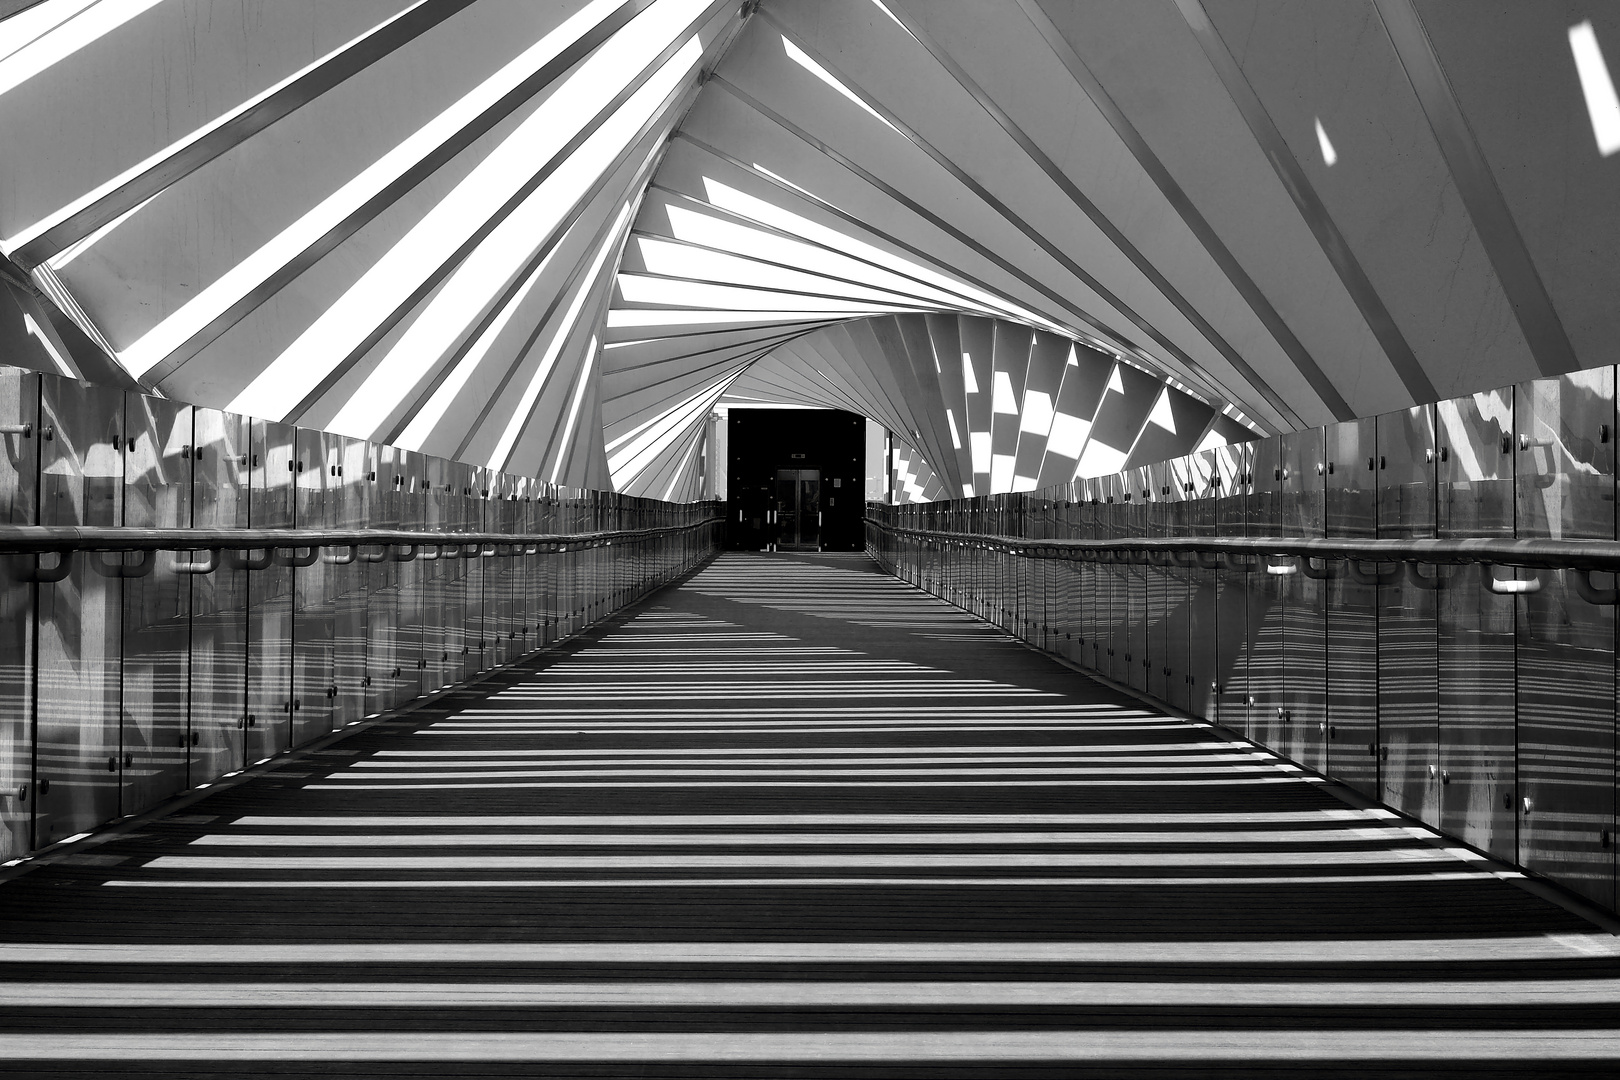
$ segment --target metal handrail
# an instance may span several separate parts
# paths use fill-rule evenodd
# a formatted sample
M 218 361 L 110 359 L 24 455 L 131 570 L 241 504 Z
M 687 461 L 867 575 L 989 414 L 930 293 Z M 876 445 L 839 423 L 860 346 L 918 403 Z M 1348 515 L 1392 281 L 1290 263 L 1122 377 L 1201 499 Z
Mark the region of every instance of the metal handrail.
M 459 532 L 373 529 L 338 529 L 168 528 L 0 525 L 0 557 L 33 557 L 33 565 L 19 570 L 19 578 L 40 583 L 61 582 L 71 573 L 78 553 L 96 552 L 90 565 L 104 576 L 135 578 L 148 576 L 156 567 L 155 552 L 204 552 L 203 560 L 174 560 L 173 572 L 190 575 L 210 575 L 223 564 L 234 570 L 260 571 L 275 566 L 303 568 L 320 561 L 328 565 L 409 561 L 523 555 L 600 547 L 714 525 L 723 519 L 715 514 L 700 521 L 666 526 L 572 534 Z M 138 563 L 126 564 L 123 553 L 141 553 Z M 43 565 L 41 556 L 56 554 L 55 565 Z M 107 563 L 104 553 L 119 552 L 118 561 Z M 322 554 L 326 547 L 342 551 Z
M 1356 538 L 1258 537 L 1134 537 L 1110 539 L 1081 539 L 1033 538 L 914 529 L 867 516 L 865 522 L 895 534 L 1013 552 L 1030 557 L 1148 564 L 1161 553 L 1192 553 L 1225 557 L 1292 557 L 1358 563 L 1414 563 L 1459 565 L 1478 564 L 1620 573 L 1620 542 L 1600 540 L 1482 538 L 1377 540 Z
M 93 551 L 199 551 L 225 549 L 244 551 L 281 550 L 381 545 L 413 547 L 519 545 L 527 547 L 562 545 L 569 547 L 600 546 L 626 539 L 644 538 L 712 525 L 722 519 L 716 515 L 700 521 L 676 525 L 570 534 L 399 530 L 370 528 L 356 529 L 242 528 L 167 528 L 0 525 L 0 554 Z

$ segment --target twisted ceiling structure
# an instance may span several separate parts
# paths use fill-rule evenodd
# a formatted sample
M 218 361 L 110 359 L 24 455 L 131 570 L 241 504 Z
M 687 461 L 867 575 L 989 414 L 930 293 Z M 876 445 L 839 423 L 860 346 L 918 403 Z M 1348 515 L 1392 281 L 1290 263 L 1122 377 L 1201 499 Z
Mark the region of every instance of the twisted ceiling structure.
M 1348 419 L 1612 360 L 1620 108 L 1602 50 L 1620 47 L 1620 8 L 1577 0 L 1488 5 L 1468 0 L 764 0 L 0 0 L 0 360 L 386 442 L 558 482 L 678 499 L 696 496 L 705 419 L 718 404 L 776 402 L 850 408 L 894 431 L 901 486 L 915 499 L 1029 489 L 1238 439 Z

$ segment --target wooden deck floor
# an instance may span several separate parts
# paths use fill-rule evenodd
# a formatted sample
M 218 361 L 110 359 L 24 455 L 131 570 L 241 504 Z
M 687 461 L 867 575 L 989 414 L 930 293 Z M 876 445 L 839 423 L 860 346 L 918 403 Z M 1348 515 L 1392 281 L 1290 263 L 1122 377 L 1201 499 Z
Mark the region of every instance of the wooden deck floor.
M 1496 867 L 1377 811 L 1355 810 L 1292 768 L 1208 729 L 1158 715 L 848 556 L 727 556 L 618 621 L 521 670 L 310 755 L 0 887 L 0 1072 L 52 1075 L 766 1076 L 1396 1075 L 1613 1073 L 1620 1056 L 1620 949 L 1612 935 L 1504 878 Z

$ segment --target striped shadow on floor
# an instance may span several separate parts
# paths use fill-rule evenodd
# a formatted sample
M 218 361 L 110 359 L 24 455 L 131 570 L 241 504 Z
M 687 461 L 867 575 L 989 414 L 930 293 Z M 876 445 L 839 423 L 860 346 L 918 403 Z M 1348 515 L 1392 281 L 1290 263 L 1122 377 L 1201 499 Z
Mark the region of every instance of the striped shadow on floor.
M 1608 932 L 1522 888 L 1514 872 L 1385 811 L 1352 808 L 1319 779 L 1207 727 L 1165 716 L 1062 667 L 852 556 L 728 555 L 606 627 L 439 706 L 365 732 L 0 885 L 0 1073 L 63 1075 L 894 1077 L 1253 1075 L 1611 1074 L 1620 1058 L 1620 944 Z

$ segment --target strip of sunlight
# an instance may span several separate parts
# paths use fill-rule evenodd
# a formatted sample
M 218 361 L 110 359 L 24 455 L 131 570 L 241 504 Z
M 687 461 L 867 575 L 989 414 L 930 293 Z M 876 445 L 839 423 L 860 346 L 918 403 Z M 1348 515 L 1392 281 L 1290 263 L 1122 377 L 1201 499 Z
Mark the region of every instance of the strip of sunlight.
M 636 241 L 648 273 L 676 278 L 698 279 L 719 284 L 745 283 L 752 286 L 775 288 L 785 291 L 810 293 L 898 305 L 917 305 L 915 297 L 857 285 L 841 277 L 828 277 L 796 269 L 791 269 L 739 255 L 648 237 L 637 237 Z
M 620 273 L 617 280 L 624 301 L 691 308 L 748 310 L 795 308 L 800 311 L 817 313 L 834 312 L 853 314 L 855 305 L 844 299 L 678 280 L 631 273 Z M 877 313 L 921 310 L 915 304 L 859 304 L 859 310 Z
M 575 285 L 575 294 L 547 345 L 541 361 L 518 400 L 517 405 L 487 462 L 490 468 L 502 468 L 526 422 L 530 411 L 545 385 L 560 353 L 596 283 L 597 278 L 610 254 L 618 250 L 619 242 L 630 218 L 632 204 L 627 203 L 621 209 L 612 229 L 597 250 L 587 273 Z
M 563 464 L 567 460 L 587 389 L 590 385 L 592 372 L 598 353 L 598 339 L 594 334 L 590 339 L 586 353 L 576 377 L 574 390 L 562 438 L 557 445 L 557 451 L 550 478 L 552 484 L 558 484 Z M 504 459 L 500 468 L 505 468 L 507 463 Z
M 993 373 L 993 401 L 992 408 L 994 413 L 1018 416 L 1019 410 L 1008 372 L 998 370 Z
M 1053 405 L 1051 395 L 1042 391 L 1026 390 L 1024 401 L 1024 409 L 1020 427 L 1020 432 L 1038 435 L 1044 438 L 1050 432 L 1054 417 Z
M 1098 440 L 1091 440 L 1087 445 L 1077 466 L 1076 477 L 1092 477 L 1117 472 L 1123 467 L 1128 453 L 1110 446 Z
M 905 26 L 881 0 L 872 0 L 872 3 L 898 26 L 910 36 L 910 31 Z
M 1147 422 L 1159 427 L 1172 435 L 1177 434 L 1173 410 L 1168 388 L 1164 388 L 1161 392 L 1150 413 Z
M 46 264 L 53 270 L 60 271 L 141 211 L 157 198 L 157 194 L 150 196 L 46 260 Z M 17 242 L 19 246 L 25 242 L 25 238 L 19 237 Z
M 729 375 L 716 382 L 702 386 L 695 392 L 681 399 L 643 424 L 639 426 L 632 441 L 611 451 L 608 464 L 617 484 L 619 474 L 625 472 L 635 460 L 647 454 L 649 447 L 662 448 L 677 428 L 696 411 L 705 399 L 729 386 L 735 375 Z M 622 444 L 625 440 L 621 438 L 617 443 Z
M 1569 28 L 1568 37 L 1600 155 L 1606 157 L 1620 150 L 1620 101 L 1591 22 L 1587 20 Z
M 50 337 L 42 329 L 31 314 L 24 313 L 24 322 L 27 334 L 37 339 L 63 375 L 76 380 L 78 375 L 57 349 Z
M 620 488 L 633 482 L 672 446 L 690 432 L 694 424 L 702 420 L 740 374 L 741 370 L 723 376 L 720 380 L 704 387 L 658 417 L 658 423 L 633 444 L 610 460 L 609 467 L 615 486 Z
M 666 502 L 672 501 L 677 485 L 689 479 L 696 480 L 696 462 L 702 446 L 702 440 L 695 438 L 690 441 L 683 461 L 673 470 L 671 479 L 662 496 L 662 500 Z
M 965 498 L 971 498 L 975 497 L 973 484 L 969 483 L 963 483 L 963 494 Z
M 5 22 L 8 40 L 27 40 L 0 59 L 0 96 L 5 94 L 42 72 L 52 67 L 158 4 L 162 0 L 107 0 L 87 5 L 78 0 L 61 0 L 56 4 L 45 4 Z M 32 22 L 16 23 L 25 16 L 30 17 Z
M 1315 131 L 1317 136 L 1322 157 L 1325 164 L 1330 167 L 1337 162 L 1337 154 L 1319 117 L 1315 121 Z
M 1060 412 L 1054 416 L 1047 446 L 1048 452 L 1069 460 L 1078 461 L 1091 426 L 1091 421 Z
M 395 444 L 407 449 L 418 450 L 431 435 L 454 400 L 525 301 L 536 284 L 551 265 L 561 245 L 560 241 L 552 247 L 508 303 L 467 351 L 405 428 Z
M 0 43 L 0 60 L 11 55 L 72 18 L 98 0 L 46 0 L 5 19 L 6 38 Z
M 6 241 L 7 248 L 20 247 L 70 217 L 102 200 L 157 164 L 173 157 L 229 122 L 253 109 L 289 85 L 387 27 L 427 1 L 415 0 L 393 15 L 245 101 L 141 161 Z
M 798 268 L 808 272 L 888 290 L 914 298 L 936 301 L 953 309 L 965 308 L 986 313 L 992 310 L 959 294 L 921 283 L 893 271 L 875 267 L 852 256 L 800 240 L 788 238 L 751 226 L 729 221 L 684 207 L 666 203 L 664 208 L 669 218 L 671 233 L 678 240 L 765 261 Z
M 702 45 L 695 36 L 571 154 L 496 227 L 457 268 L 422 313 L 384 357 L 339 415 L 348 430 L 369 435 L 400 399 L 447 352 L 497 291 L 505 287 L 537 250 L 551 243 L 569 210 L 583 198 L 702 56 Z M 534 160 L 546 160 L 548 147 L 527 160 L 534 145 L 517 142 L 526 128 L 534 139 L 539 135 L 526 121 L 498 151 L 425 216 L 335 304 L 324 313 L 254 382 L 267 384 L 278 375 L 298 397 L 284 396 L 278 403 L 290 409 L 313 382 L 339 362 L 369 332 L 371 312 L 391 310 L 436 267 L 480 220 L 509 196 L 509 181 L 523 182 Z M 530 118 L 542 118 L 556 96 Z
M 1107 392 L 1117 393 L 1123 395 L 1125 390 L 1118 362 L 1111 369 L 1109 378 L 1105 390 L 1105 397 Z
M 755 162 L 751 164 L 754 169 L 762 174 L 799 192 L 809 198 L 824 205 L 837 209 L 833 204 L 803 187 L 773 171 L 759 163 Z
M 607 315 L 606 328 L 635 328 L 711 324 L 719 328 L 738 323 L 807 323 L 824 321 L 820 312 L 812 315 L 801 310 L 741 311 L 724 309 L 688 310 L 612 308 Z M 855 316 L 882 314 L 878 311 L 859 311 L 850 313 Z
M 991 448 L 992 444 L 990 432 L 971 431 L 970 436 L 970 454 L 972 469 L 975 474 L 988 474 L 990 470 Z
M 980 393 L 970 355 L 966 350 L 962 352 L 962 367 L 965 392 L 969 394 L 976 394 Z
M 786 55 L 806 70 L 871 116 L 898 134 L 898 129 L 864 100 L 803 51 L 784 34 L 782 40 Z
M 842 250 L 858 258 L 893 268 L 900 272 L 969 298 L 1018 321 L 1052 330 L 1067 336 L 1069 332 L 1048 319 L 1018 306 L 1005 299 L 860 240 L 705 176 L 703 180 L 707 200 L 719 208 L 836 250 Z
M 422 314 L 398 340 L 330 424 L 331 430 L 371 437 L 401 400 L 455 345 L 472 319 L 482 314 L 492 297 L 510 283 L 536 251 L 553 243 L 568 213 L 588 192 L 701 56 L 701 45 L 696 36 L 551 174 L 461 263 Z M 418 229 L 430 224 L 431 212 Z
M 991 493 L 1001 493 L 1011 491 L 1016 461 L 1015 455 L 997 454 L 991 457 Z
M 360 209 L 587 32 L 615 9 L 619 0 L 594 0 L 438 115 L 212 283 L 119 354 L 121 363 L 137 377 L 158 363 L 315 242 Z M 528 122 L 521 126 L 526 138 L 514 134 L 494 152 L 509 168 L 522 164 L 522 176 L 491 176 L 491 170 L 478 169 L 462 182 L 488 188 L 485 205 L 457 203 L 460 216 L 480 210 L 485 217 L 505 200 L 497 195 L 501 186 L 514 191 L 550 154 L 540 153 L 545 146 L 561 147 L 595 111 L 580 100 L 589 96 L 605 103 L 623 83 L 610 63 L 600 63 L 606 55 L 628 62 L 627 52 L 653 55 L 662 46 L 639 40 L 646 34 L 629 32 L 640 22 L 644 33 L 668 20 L 641 23 L 656 12 L 668 16 L 670 7 L 656 7 L 645 12 L 585 61 L 534 115 L 549 118 L 536 129 Z M 369 298 L 358 316 L 346 311 L 337 341 L 355 341 L 375 324 L 365 317 L 377 302 Z M 518 162 L 499 152 L 515 140 L 530 156 Z M 477 223 L 453 220 L 442 224 L 461 226 L 457 235 L 463 239 Z M 317 380 L 278 377 L 279 382 L 308 385 Z M 257 415 L 272 415 L 272 409 L 253 407 Z M 599 83 L 594 88 L 580 89 L 587 82 Z M 451 250 L 459 240 L 446 237 Z
M 962 445 L 956 421 L 952 409 L 946 409 L 948 423 L 954 449 L 960 450 Z

